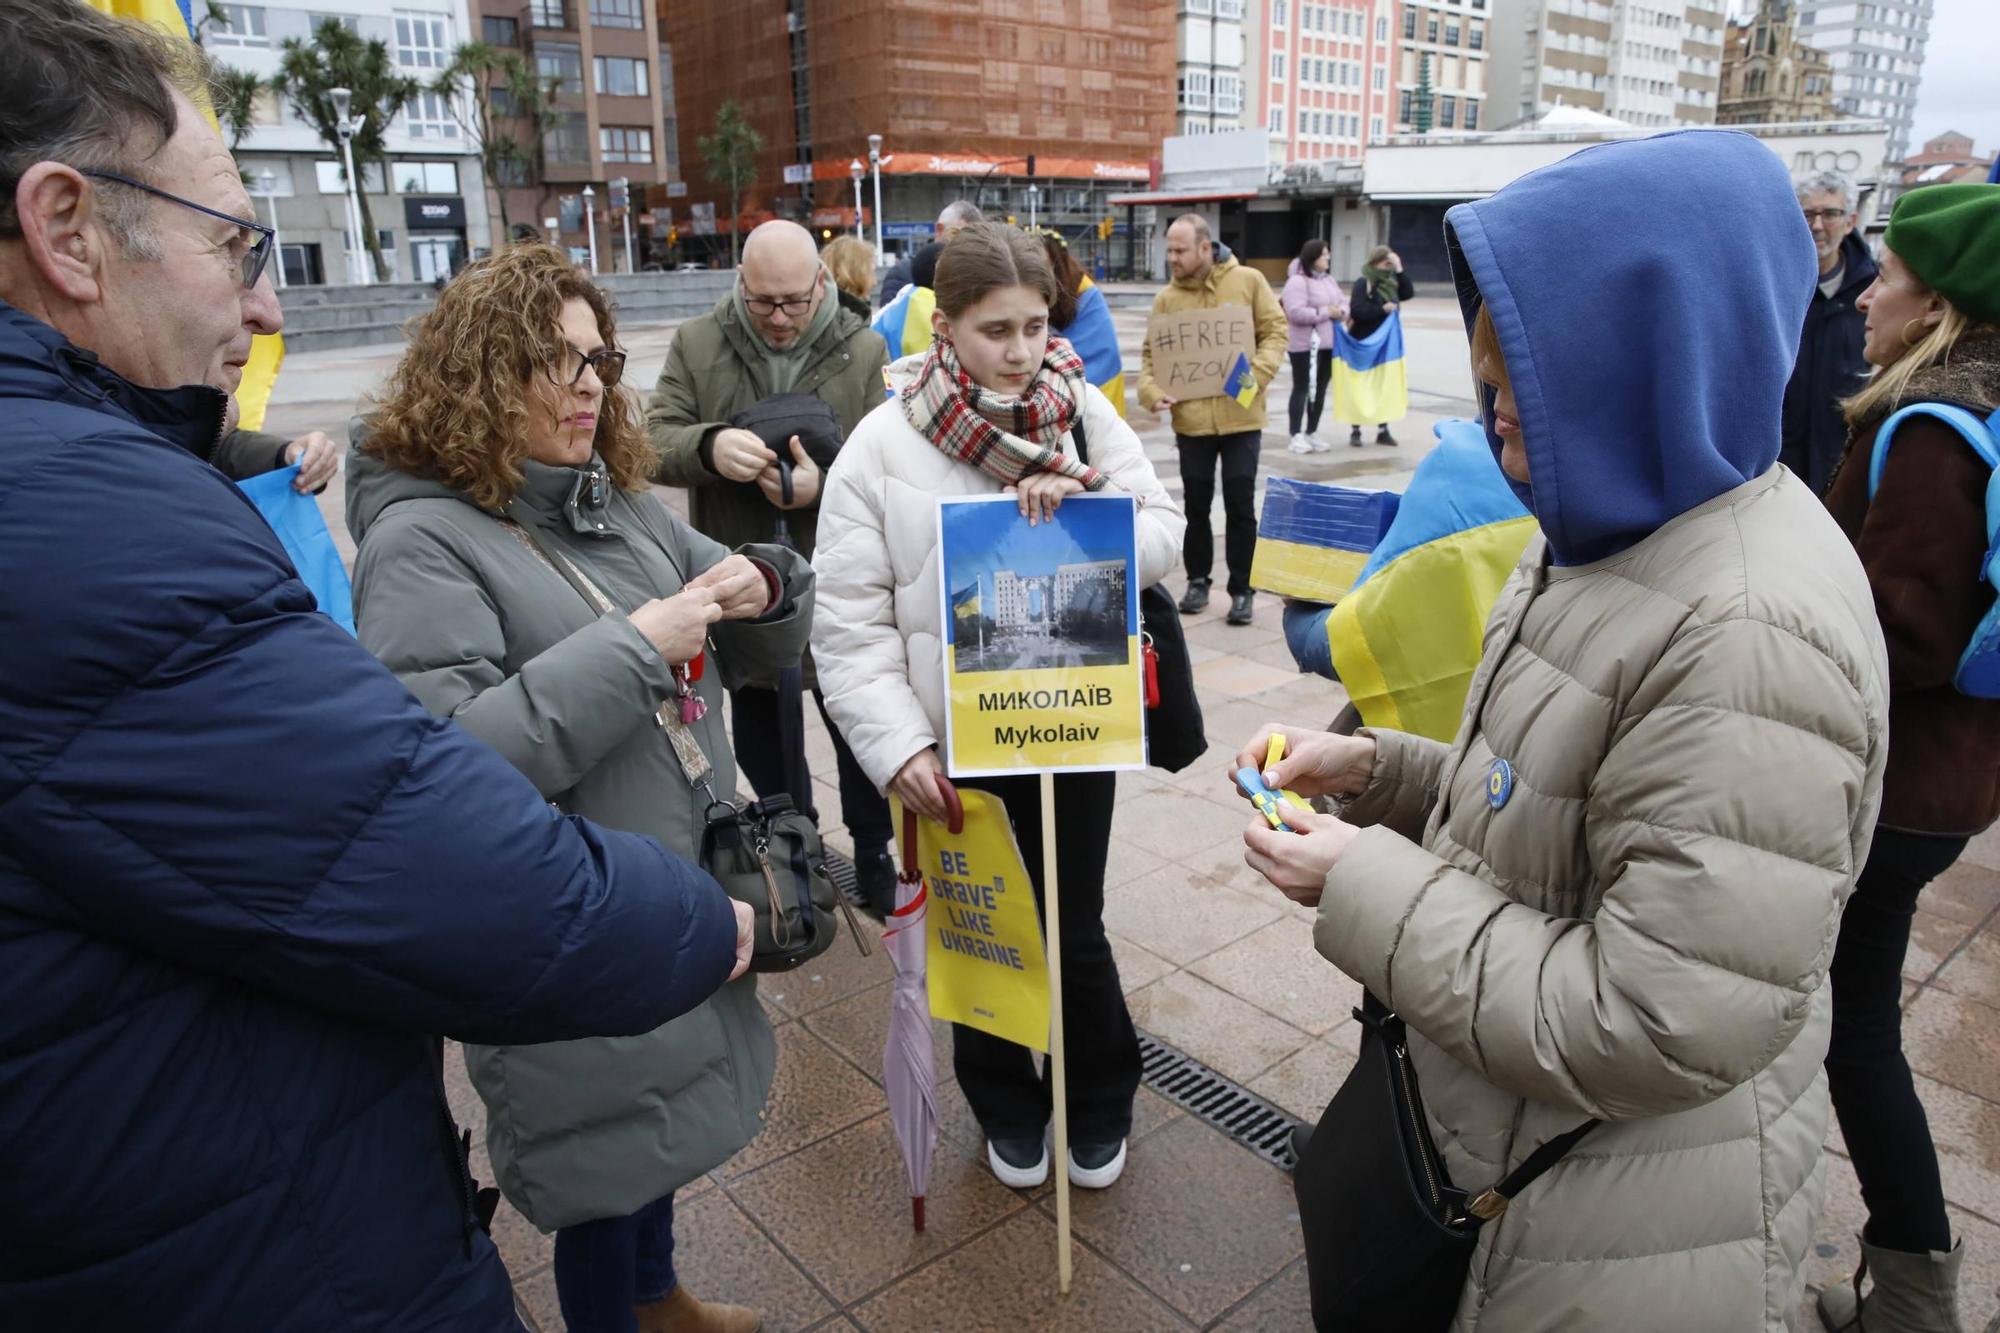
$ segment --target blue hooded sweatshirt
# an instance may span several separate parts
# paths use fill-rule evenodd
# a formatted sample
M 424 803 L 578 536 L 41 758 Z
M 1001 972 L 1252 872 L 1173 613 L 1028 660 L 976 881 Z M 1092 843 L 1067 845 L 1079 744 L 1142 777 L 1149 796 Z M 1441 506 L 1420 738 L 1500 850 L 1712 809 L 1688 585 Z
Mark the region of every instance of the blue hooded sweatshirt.
M 1539 521 L 1558 565 L 1585 564 L 1615 555 L 1679 515 L 1767 471 L 1779 456 L 1782 406 L 1817 268 L 1815 251 L 1783 163 L 1755 138 L 1734 131 L 1695 130 L 1593 146 L 1516 181 L 1486 200 L 1454 207 L 1446 215 L 1447 245 L 1468 329 L 1482 300 L 1489 305 L 1517 405 L 1532 483 L 1513 485 Z M 1491 390 L 1482 393 L 1484 422 L 1497 458 Z

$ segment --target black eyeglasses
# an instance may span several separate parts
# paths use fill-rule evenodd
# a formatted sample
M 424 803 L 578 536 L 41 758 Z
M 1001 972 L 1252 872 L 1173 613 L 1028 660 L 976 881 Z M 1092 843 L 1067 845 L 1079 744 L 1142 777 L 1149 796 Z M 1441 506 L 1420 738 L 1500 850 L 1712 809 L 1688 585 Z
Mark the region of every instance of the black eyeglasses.
M 189 209 L 226 222 L 255 236 L 256 240 L 243 243 L 247 246 L 239 260 L 243 287 L 248 289 L 256 286 L 267 263 L 276 235 L 274 229 L 252 220 L 246 220 L 208 207 L 117 173 L 92 169 L 80 169 L 80 174 L 96 179 L 120 184 L 169 201 Z
M 1846 209 L 1831 208 L 1818 210 L 1803 210 L 1803 215 L 1809 226 L 1816 221 L 1826 226 L 1836 225 L 1848 215 Z
M 744 296 L 745 306 L 754 313 L 766 316 L 781 309 L 788 318 L 797 318 L 807 314 L 820 291 L 824 273 L 816 274 L 811 292 L 804 298 L 782 300 L 753 295 L 745 289 Z
M 558 381 L 563 387 L 572 388 L 578 384 L 585 367 L 594 369 L 603 387 L 608 390 L 617 386 L 621 380 L 626 358 L 626 353 L 606 348 L 587 355 L 570 346 L 569 352 L 578 359 L 575 368 L 566 381 Z

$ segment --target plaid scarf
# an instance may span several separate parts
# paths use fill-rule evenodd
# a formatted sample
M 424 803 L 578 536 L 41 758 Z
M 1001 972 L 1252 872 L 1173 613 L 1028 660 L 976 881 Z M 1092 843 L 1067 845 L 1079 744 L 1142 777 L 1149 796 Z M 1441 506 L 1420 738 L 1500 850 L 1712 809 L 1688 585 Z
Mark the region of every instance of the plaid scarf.
M 1085 367 L 1066 339 L 1051 336 L 1041 368 L 1020 396 L 996 394 L 979 386 L 961 368 L 953 344 L 942 336 L 935 338 L 915 380 L 902 391 L 902 406 L 913 427 L 945 454 L 1013 486 L 1034 473 L 1049 471 L 1073 477 L 1095 492 L 1109 482 L 1100 472 L 1059 449 L 1079 415 Z

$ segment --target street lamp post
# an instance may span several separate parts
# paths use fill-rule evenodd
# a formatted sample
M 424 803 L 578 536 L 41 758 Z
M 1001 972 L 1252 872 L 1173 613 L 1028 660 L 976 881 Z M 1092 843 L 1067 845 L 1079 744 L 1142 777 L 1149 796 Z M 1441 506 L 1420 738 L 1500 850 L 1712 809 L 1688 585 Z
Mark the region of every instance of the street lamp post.
M 884 247 L 881 184 L 881 167 L 883 160 L 881 152 L 883 135 L 870 133 L 867 137 L 869 148 L 869 159 L 873 175 L 874 221 L 876 262 L 878 269 L 887 261 Z
M 594 188 L 587 183 L 581 191 L 586 211 L 586 226 L 588 243 L 590 272 L 595 276 L 598 271 L 598 261 L 594 222 Z
M 286 285 L 282 245 L 279 230 L 275 189 L 275 174 L 268 169 L 258 171 L 256 178 L 262 194 L 270 206 L 272 233 L 272 247 L 276 261 L 276 287 L 283 289 Z
M 347 182 L 350 245 L 348 252 L 350 276 L 357 285 L 370 285 L 374 278 L 367 256 L 366 238 L 363 234 L 363 215 L 360 203 L 359 184 L 354 165 L 352 142 L 365 125 L 366 114 L 350 118 L 351 91 L 345 88 L 332 88 L 328 93 L 336 119 L 335 129 L 341 143 Z
M 1027 191 L 1027 195 L 1029 204 L 1030 220 L 1029 226 L 1032 231 L 1037 225 L 1039 193 L 1039 187 L 1031 181 Z
M 857 158 L 850 162 L 850 175 L 853 183 L 855 220 L 854 228 L 857 235 L 865 235 L 862 184 L 867 171 Z

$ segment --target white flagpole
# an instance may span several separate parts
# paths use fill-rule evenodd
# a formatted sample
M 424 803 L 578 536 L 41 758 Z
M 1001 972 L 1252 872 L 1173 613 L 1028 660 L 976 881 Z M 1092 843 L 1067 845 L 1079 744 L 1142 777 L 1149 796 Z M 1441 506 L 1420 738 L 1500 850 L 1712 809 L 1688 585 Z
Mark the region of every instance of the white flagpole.
M 1050 995 L 1051 1030 L 1048 1056 L 1051 1070 L 1054 1133 L 1053 1166 L 1056 1182 L 1059 1294 L 1068 1295 L 1072 1280 L 1072 1253 L 1065 1054 L 1063 1034 L 1061 947 L 1057 869 L 1054 774 L 1046 770 L 1040 774 L 1044 872 L 1044 919 Z

